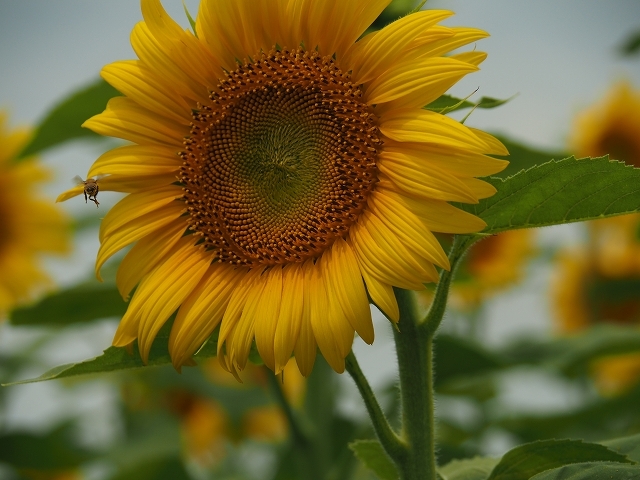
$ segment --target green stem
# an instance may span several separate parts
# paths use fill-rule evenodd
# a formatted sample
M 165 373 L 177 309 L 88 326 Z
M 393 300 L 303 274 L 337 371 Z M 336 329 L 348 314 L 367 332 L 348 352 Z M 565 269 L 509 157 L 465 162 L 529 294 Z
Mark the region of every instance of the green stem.
M 464 236 L 456 236 L 449 258 L 451 265 L 451 271 L 442 270 L 431 308 L 425 318 L 420 321 L 418 310 L 413 293 L 402 289 L 394 289 L 400 312 L 398 331 L 394 331 L 394 336 L 398 361 L 402 411 L 403 439 L 408 448 L 404 462 L 396 462 L 403 480 L 436 480 L 435 427 L 433 376 L 433 339 L 445 313 L 450 285 L 457 264 L 468 247 L 475 242 L 476 237 Z
M 351 351 L 346 359 L 346 369 L 354 381 L 363 399 L 373 425 L 375 431 L 381 444 L 389 456 L 397 463 L 403 462 L 407 452 L 406 446 L 391 427 L 378 402 L 352 351 Z
M 398 360 L 402 413 L 403 437 L 409 448 L 405 461 L 397 464 L 402 480 L 436 480 L 434 397 L 432 373 L 432 333 L 418 325 L 418 312 L 412 292 L 394 288 L 400 311 L 399 331 L 394 332 Z
M 315 480 L 322 480 L 322 469 L 319 468 L 316 449 L 311 437 L 298 417 L 286 398 L 278 379 L 272 372 L 268 371 L 267 376 L 273 392 L 288 422 L 294 446 L 299 450 L 300 454 L 298 457 L 300 471 L 308 478 Z

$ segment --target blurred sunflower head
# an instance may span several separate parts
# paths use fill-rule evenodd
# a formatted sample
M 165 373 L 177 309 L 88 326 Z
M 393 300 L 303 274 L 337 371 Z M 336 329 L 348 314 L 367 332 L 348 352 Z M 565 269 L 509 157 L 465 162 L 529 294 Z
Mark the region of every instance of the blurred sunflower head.
M 595 325 L 608 323 L 628 326 L 634 328 L 640 328 L 640 242 L 629 226 L 638 226 L 638 216 L 623 216 L 594 222 L 590 226 L 590 240 L 589 249 L 565 251 L 559 257 L 557 275 L 552 289 L 558 329 L 562 333 L 575 333 Z M 605 394 L 617 394 L 635 384 L 640 378 L 640 354 L 610 356 L 600 359 L 592 365 L 593 376 L 599 390 Z
M 640 168 L 640 92 L 636 91 L 626 82 L 621 82 L 613 87 L 605 99 L 601 102 L 586 110 L 576 118 L 571 140 L 571 144 L 578 157 L 608 155 L 613 159 L 623 161 L 627 164 Z
M 138 285 L 113 341 L 119 347 L 137 340 L 144 361 L 159 328 L 177 310 L 168 345 L 175 367 L 183 366 L 219 325 L 219 358 L 226 370 L 236 373 L 245 367 L 253 341 L 266 365 L 279 373 L 293 353 L 302 374 L 310 374 L 318 347 L 334 370 L 341 373 L 356 331 L 368 344 L 374 341 L 369 298 L 394 322 L 399 315 L 392 286 L 416 290 L 439 279 L 435 265 L 449 269 L 448 259 L 432 232 L 467 233 L 482 230 L 485 222 L 446 203 L 450 201 L 473 203 L 496 192 L 492 186 L 474 177 L 496 173 L 507 164 L 487 155 L 508 153 L 494 137 L 424 108 L 465 75 L 476 70 L 487 54 L 475 51 L 442 56 L 488 35 L 473 28 L 448 28 L 437 24 L 452 13 L 433 9 L 410 14 L 373 33 L 361 36 L 391 0 L 202 0 L 193 32 L 183 29 L 168 16 L 158 0 L 142 0 L 143 21 L 134 28 L 130 41 L 139 59 L 106 66 L 101 75 L 125 96 L 111 99 L 105 112 L 84 123 L 97 133 L 123 138 L 133 143 L 106 153 L 93 164 L 88 175 L 107 174 L 100 187 L 130 193 L 106 214 L 101 226 L 97 270 L 117 251 L 136 241 L 119 268 L 117 283 L 124 298 Z M 59 196 L 60 201 L 81 193 L 77 187 Z
M 452 287 L 452 301 L 463 309 L 469 309 L 476 308 L 483 300 L 500 291 L 513 285 L 521 279 L 528 260 L 530 260 L 534 252 L 534 232 L 529 229 L 522 229 L 503 232 L 483 239 L 472 247 L 461 263 Z
M 69 248 L 68 221 L 61 211 L 45 200 L 39 192 L 41 184 L 50 178 L 50 173 L 33 158 L 16 160 L 17 156 L 26 145 L 30 137 L 30 132 L 24 129 L 8 130 L 7 115 L 0 110 L 0 273 L 0 320 L 12 308 L 22 303 L 32 300 L 35 295 L 51 285 L 51 281 L 41 267 L 41 254 L 46 253 L 62 254 L 67 252 Z

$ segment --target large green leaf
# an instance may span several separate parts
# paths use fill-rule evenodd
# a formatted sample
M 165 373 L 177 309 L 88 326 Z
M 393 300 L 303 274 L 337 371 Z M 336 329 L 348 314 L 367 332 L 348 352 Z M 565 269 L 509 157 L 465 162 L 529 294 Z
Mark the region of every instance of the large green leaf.
M 70 425 L 64 425 L 48 433 L 43 434 L 16 432 L 0 435 L 0 463 L 6 463 L 18 469 L 50 470 L 73 469 L 84 463 L 95 458 L 96 454 L 81 447 L 74 442 L 73 430 Z
M 101 79 L 74 93 L 51 110 L 40 123 L 33 137 L 20 154 L 18 158 L 25 158 L 48 148 L 59 145 L 70 140 L 80 138 L 92 138 L 97 139 L 104 138 L 81 126 L 84 121 L 104 110 L 109 99 L 120 94 L 112 87 Z
M 455 460 L 438 469 L 439 474 L 443 480 L 486 480 L 491 472 L 500 460 L 498 459 L 482 457 L 476 457 L 471 459 Z
M 108 347 L 101 356 L 81 362 L 62 365 L 56 367 L 35 378 L 10 383 L 2 386 L 30 383 L 48 380 L 66 378 L 74 376 L 140 368 L 145 366 L 140 356 L 137 346 L 135 344 L 131 355 L 125 348 L 117 347 Z M 159 332 L 151 348 L 147 365 L 153 366 L 170 365 L 171 361 L 168 349 L 168 340 L 171 326 L 171 322 L 167 322 Z M 196 359 L 212 357 L 216 355 L 217 344 L 213 336 L 200 350 L 196 355 Z
M 54 293 L 35 304 L 19 308 L 11 312 L 10 321 L 13 325 L 24 326 L 62 326 L 74 323 L 81 323 L 109 317 L 120 317 L 125 313 L 127 306 L 120 295 L 116 287 L 112 284 L 99 284 L 95 281 L 87 285 L 80 286 Z
M 528 480 L 633 480 L 637 480 L 640 476 L 640 466 L 606 462 L 590 462 L 568 465 L 554 469 L 545 471 L 533 476 Z
M 609 449 L 602 445 L 574 440 L 546 440 L 518 446 L 506 453 L 495 467 L 487 480 L 526 480 L 539 473 L 573 463 L 594 462 L 607 462 L 632 463 L 626 456 Z
M 349 447 L 368 469 L 372 471 L 380 480 L 398 480 L 398 473 L 396 467 L 388 456 L 379 442 L 375 440 L 358 440 L 349 444 Z
M 572 157 L 561 161 L 552 161 L 526 170 L 504 180 L 495 177 L 486 180 L 497 188 L 497 193 L 475 205 L 464 204 L 459 207 L 482 218 L 488 224 L 483 233 L 493 234 L 508 230 L 555 225 L 601 218 L 640 211 L 640 170 L 616 161 L 609 161 L 607 157 L 577 160 Z
M 640 434 L 599 442 L 613 450 L 625 455 L 632 460 L 640 463 Z

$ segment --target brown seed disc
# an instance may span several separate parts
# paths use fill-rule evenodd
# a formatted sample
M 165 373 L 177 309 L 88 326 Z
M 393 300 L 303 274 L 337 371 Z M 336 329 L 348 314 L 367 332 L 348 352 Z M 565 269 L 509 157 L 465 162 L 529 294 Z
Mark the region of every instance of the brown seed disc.
M 186 141 L 181 178 L 185 191 L 191 229 L 202 235 L 206 245 L 216 250 L 221 261 L 250 266 L 301 262 L 310 257 L 317 257 L 339 237 L 344 237 L 361 212 L 377 178 L 376 157 L 381 144 L 375 116 L 361 98 L 361 92 L 329 57 L 322 58 L 314 52 L 280 50 L 261 55 L 259 60 L 245 63 L 220 82 L 207 105 L 201 105 L 194 114 L 190 137 Z

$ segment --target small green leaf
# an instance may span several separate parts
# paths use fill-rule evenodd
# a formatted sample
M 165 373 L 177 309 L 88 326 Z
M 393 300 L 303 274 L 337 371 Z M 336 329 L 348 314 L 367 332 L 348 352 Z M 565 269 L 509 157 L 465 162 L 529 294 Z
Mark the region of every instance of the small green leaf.
M 551 160 L 558 160 L 567 158 L 569 154 L 559 151 L 548 151 L 532 148 L 519 142 L 509 138 L 501 134 L 492 134 L 505 145 L 509 152 L 509 156 L 495 156 L 498 158 L 510 161 L 508 166 L 504 170 L 493 175 L 493 177 L 506 178 L 514 175 L 520 171 L 528 169 L 536 165 L 540 165 L 548 162 Z
M 85 323 L 89 321 L 111 317 L 121 317 L 126 312 L 127 304 L 123 300 L 115 286 L 107 284 L 97 284 L 93 281 L 91 285 L 76 287 L 54 293 L 35 304 L 19 308 L 10 313 L 10 323 L 17 326 L 63 326 L 75 323 Z
M 101 356 L 81 362 L 62 365 L 55 367 L 36 378 L 9 383 L 1 386 L 8 386 L 71 377 L 81 375 L 127 370 L 145 367 L 136 344 L 131 355 L 123 347 L 108 347 Z M 168 349 L 168 340 L 172 322 L 168 321 L 159 332 L 151 348 L 147 366 L 159 366 L 172 364 Z M 217 356 L 217 343 L 211 339 L 194 355 L 197 359 Z
M 539 473 L 573 463 L 594 462 L 607 462 L 632 463 L 627 457 L 598 444 L 584 442 L 577 440 L 545 440 L 519 446 L 507 452 L 493 470 L 487 480 L 527 480 Z
M 121 94 L 101 79 L 81 90 L 74 93 L 48 113 L 40 123 L 32 139 L 19 155 L 19 159 L 25 158 L 52 147 L 73 139 L 82 138 L 90 138 L 99 139 L 103 138 L 90 130 L 80 127 L 86 120 L 104 110 L 109 99 Z
M 497 188 L 497 193 L 475 205 L 461 204 L 461 208 L 482 218 L 488 225 L 482 233 L 497 233 L 508 230 L 547 226 L 602 218 L 640 211 L 640 170 L 616 161 L 609 161 L 607 157 L 576 160 L 572 157 L 561 161 L 551 161 L 545 164 L 533 167 L 506 179 L 490 178 L 486 180 Z
M 539 473 L 528 480 L 628 480 L 637 480 L 640 476 L 640 466 L 630 465 L 626 465 L 618 463 L 604 462 L 590 462 L 569 465 Z
M 640 433 L 635 435 L 608 440 L 600 443 L 604 445 L 610 449 L 627 456 L 629 459 L 640 463 Z
M 71 427 L 67 424 L 45 434 L 26 433 L 16 432 L 0 435 L 0 463 L 6 463 L 18 469 L 53 470 L 76 468 L 83 463 L 95 458 L 96 454 L 81 447 L 73 442 L 74 437 Z
M 500 460 L 498 459 L 482 457 L 476 457 L 471 459 L 455 460 L 437 470 L 443 480 L 486 480 L 493 469 L 497 465 Z
M 349 444 L 349 447 L 354 453 L 358 459 L 381 480 L 395 480 L 399 479 L 396 467 L 388 456 L 379 442 L 375 440 L 358 440 Z
M 506 99 L 497 99 L 490 97 L 481 97 L 478 102 L 473 102 L 466 99 L 461 99 L 445 94 L 440 97 L 425 107 L 425 109 L 440 113 L 449 113 L 458 110 L 472 108 L 492 109 L 507 103 L 515 97 L 513 97 Z
M 184 0 L 183 1 L 183 7 L 188 20 L 194 34 L 197 38 L 196 22 L 191 15 Z

